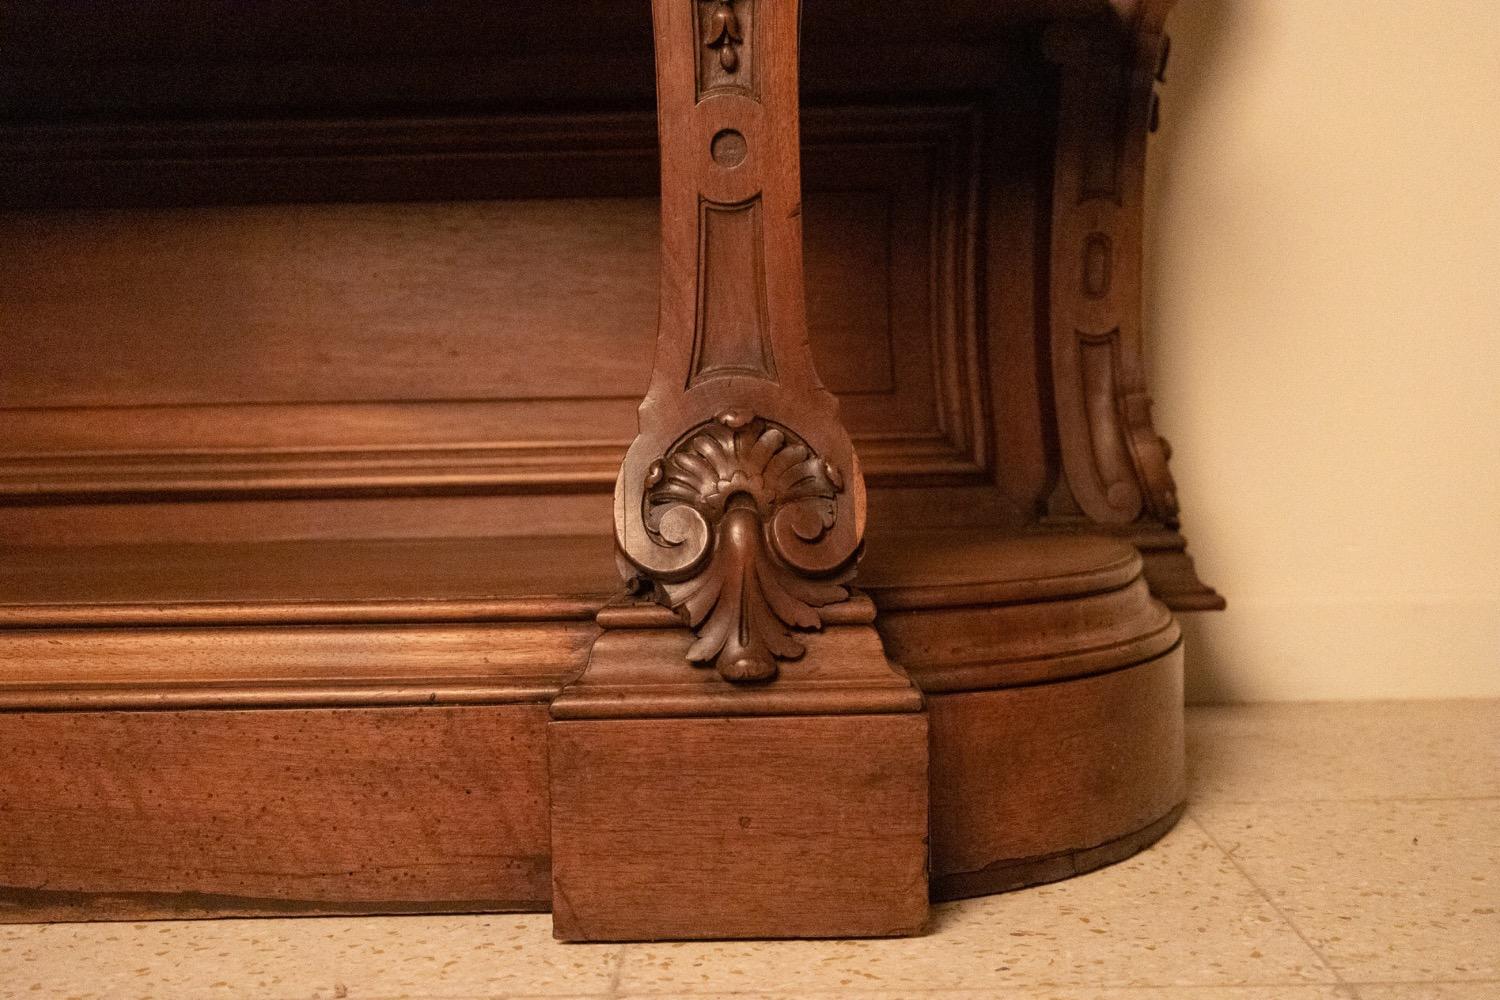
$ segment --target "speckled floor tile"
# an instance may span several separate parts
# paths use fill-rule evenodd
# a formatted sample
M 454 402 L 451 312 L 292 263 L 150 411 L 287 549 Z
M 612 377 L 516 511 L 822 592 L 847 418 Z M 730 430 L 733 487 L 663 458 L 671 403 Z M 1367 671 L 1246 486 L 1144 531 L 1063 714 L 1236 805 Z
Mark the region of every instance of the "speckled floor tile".
M 1401 984 L 1361 985 L 1357 987 L 1357 1000 L 1496 1000 L 1500 995 L 1500 981 L 1453 984 Z
M 1418 802 L 1328 802 L 1194 805 L 1192 816 L 1219 842 L 1347 981 L 1372 983 L 1500 979 L 1500 800 Z
M 1028 891 L 938 906 L 932 931 L 922 938 L 881 941 L 737 942 L 627 945 L 621 979 L 621 993 L 706 993 L 762 990 L 799 993 L 840 989 L 879 990 L 988 989 L 1023 986 L 1084 985 L 1092 986 L 1332 983 L 1334 976 L 1200 830 L 1184 823 L 1151 850 L 1124 863 L 1081 878 Z
M 205 1000 L 251 998 L 379 1000 L 400 997 L 491 997 L 600 995 L 609 993 L 619 951 L 617 946 L 563 946 L 553 942 L 548 914 L 490 916 L 243 920 L 0 927 L 0 996 L 44 1000 Z
M 1286 801 L 1290 800 L 1500 797 L 1500 701 L 1476 701 L 1281 704 L 1244 706 L 1207 706 L 1188 709 L 1187 722 L 1190 795 L 1193 801 Z

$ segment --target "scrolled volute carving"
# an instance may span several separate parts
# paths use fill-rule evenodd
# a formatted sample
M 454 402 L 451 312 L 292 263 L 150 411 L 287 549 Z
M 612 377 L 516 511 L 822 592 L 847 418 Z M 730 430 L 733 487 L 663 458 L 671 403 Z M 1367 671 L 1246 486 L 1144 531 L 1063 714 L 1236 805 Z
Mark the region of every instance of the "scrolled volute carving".
M 854 561 L 833 574 L 822 574 L 801 557 L 828 535 L 836 520 L 843 476 L 791 430 L 745 411 L 729 411 L 689 432 L 647 471 L 641 512 L 647 533 L 657 544 L 677 552 L 675 562 L 685 568 L 674 578 L 654 580 L 658 599 L 679 613 L 698 635 L 687 656 L 695 664 L 713 663 L 725 679 L 741 683 L 774 679 L 779 659 L 797 659 L 805 650 L 795 631 L 821 628 L 820 607 L 847 599 Z

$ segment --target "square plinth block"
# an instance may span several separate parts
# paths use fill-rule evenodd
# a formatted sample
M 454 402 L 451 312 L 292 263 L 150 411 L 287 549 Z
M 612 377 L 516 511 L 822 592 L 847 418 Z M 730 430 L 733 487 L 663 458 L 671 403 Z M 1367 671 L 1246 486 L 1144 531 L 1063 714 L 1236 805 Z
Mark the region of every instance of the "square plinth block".
M 550 722 L 554 936 L 573 942 L 707 938 L 896 936 L 920 933 L 928 912 L 928 731 L 924 712 L 889 714 L 610 719 Z

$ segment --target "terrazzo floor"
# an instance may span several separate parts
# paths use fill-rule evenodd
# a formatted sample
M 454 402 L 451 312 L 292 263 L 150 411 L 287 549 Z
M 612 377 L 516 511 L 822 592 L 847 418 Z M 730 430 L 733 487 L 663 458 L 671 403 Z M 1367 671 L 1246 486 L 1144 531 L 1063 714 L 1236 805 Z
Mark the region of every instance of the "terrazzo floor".
M 588 946 L 554 944 L 547 915 L 214 921 L 0 927 L 0 998 L 286 998 L 290 1000 L 561 997 L 915 1000 L 919 998 L 1041 1000 L 1500 1000 L 1500 701 L 1453 702 L 1277 705 L 1196 708 L 1189 713 L 1190 805 L 1184 820 L 1155 847 L 1129 861 L 1065 883 L 937 907 L 927 936 L 903 940 Z

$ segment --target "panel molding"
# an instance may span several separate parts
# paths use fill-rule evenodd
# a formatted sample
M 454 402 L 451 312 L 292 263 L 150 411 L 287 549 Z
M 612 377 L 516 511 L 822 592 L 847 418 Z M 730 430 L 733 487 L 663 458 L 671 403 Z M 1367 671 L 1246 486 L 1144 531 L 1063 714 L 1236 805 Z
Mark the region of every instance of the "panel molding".
M 0 408 L 0 437 L 11 443 L 0 458 L 0 504 L 44 504 L 223 498 L 609 492 L 628 442 L 631 393 L 607 398 L 281 404 Z M 654 116 L 624 113 L 556 118 L 521 116 L 457 119 L 36 126 L 0 128 L 0 195 L 10 206 L 52 209 L 543 197 L 651 195 L 655 187 Z M 872 485 L 910 487 L 986 482 L 991 462 L 986 418 L 988 386 L 981 374 L 975 250 L 979 220 L 981 120 L 976 105 L 809 108 L 803 119 L 810 163 L 846 155 L 868 162 L 895 153 L 918 157 L 928 185 L 929 325 L 932 411 L 911 432 L 859 432 L 858 411 L 877 412 L 892 393 L 854 392 L 843 394 L 856 448 Z M 380 438 L 343 444 L 306 430 L 343 405 L 382 408 Z M 620 429 L 585 441 L 545 439 L 537 431 L 579 406 L 597 426 Z M 266 446 L 226 447 L 213 440 L 212 429 L 228 418 L 265 426 Z M 163 430 L 186 425 L 202 440 L 165 442 Z M 455 406 L 464 408 L 468 440 L 451 440 Z M 411 418 L 425 407 L 440 417 L 435 434 Z M 914 361 L 894 339 L 890 347 L 896 367 Z M 547 412 L 524 420 L 534 405 Z
M 709 378 L 743 375 L 775 381 L 777 375 L 770 343 L 770 325 L 761 196 L 757 195 L 748 201 L 733 205 L 702 200 L 699 205 L 699 239 L 697 299 L 692 360 L 686 389 Z
M 403 450 L 215 451 L 200 453 L 145 452 L 11 457 L 0 463 L 0 504 L 17 504 L 312 497 L 419 496 L 545 493 L 608 493 L 612 488 L 629 441 L 557 443 L 463 448 L 415 448 Z M 909 436 L 855 435 L 855 445 L 872 484 L 893 487 L 963 484 L 984 474 L 970 457 L 955 449 L 950 438 L 940 434 L 914 434 Z

